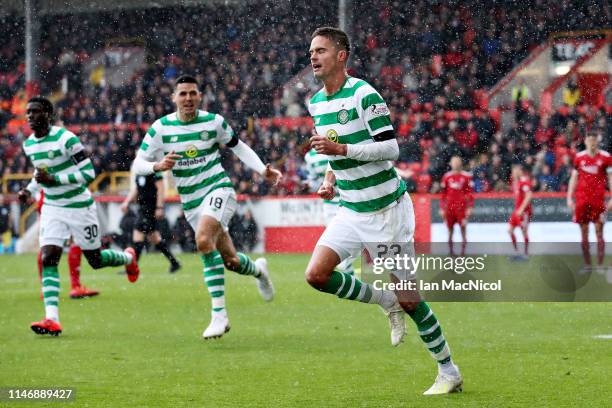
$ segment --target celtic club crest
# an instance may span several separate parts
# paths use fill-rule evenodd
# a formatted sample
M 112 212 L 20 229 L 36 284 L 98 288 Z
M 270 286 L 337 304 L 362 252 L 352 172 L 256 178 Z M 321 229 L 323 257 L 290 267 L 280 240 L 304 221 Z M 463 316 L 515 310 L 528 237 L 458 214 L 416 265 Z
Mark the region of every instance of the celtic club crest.
M 349 112 L 345 109 L 343 109 L 339 111 L 337 115 L 337 120 L 340 124 L 344 125 L 345 124 L 349 121 Z

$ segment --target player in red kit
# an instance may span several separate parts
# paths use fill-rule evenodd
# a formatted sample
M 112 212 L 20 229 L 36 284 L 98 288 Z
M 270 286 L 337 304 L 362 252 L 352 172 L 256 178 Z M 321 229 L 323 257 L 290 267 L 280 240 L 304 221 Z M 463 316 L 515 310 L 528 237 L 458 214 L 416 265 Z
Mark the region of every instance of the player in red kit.
M 459 225 L 462 237 L 461 256 L 465 255 L 465 249 L 467 244 L 466 227 L 474 204 L 472 174 L 462 171 L 462 159 L 458 156 L 453 156 L 450 161 L 451 170 L 444 175 L 441 182 L 441 202 L 440 215 L 445 221 L 448 228 L 449 236 L 448 240 L 450 255 L 454 254 L 452 237 L 455 223 Z
M 67 259 L 70 273 L 71 285 L 70 297 L 74 299 L 97 296 L 99 291 L 89 289 L 82 285 L 80 281 L 80 270 L 82 251 L 80 247 L 74 243 L 71 243 L 68 252 L 68 257 Z M 37 261 L 38 263 L 38 267 L 39 277 L 42 283 L 42 271 L 43 267 L 42 262 L 42 251 L 39 250 Z M 40 214 L 44 199 L 44 194 L 42 190 L 40 193 L 40 198 L 37 204 L 37 212 Z
M 602 267 L 605 254 L 605 242 L 603 236 L 603 227 L 606 216 L 606 205 L 605 201 L 606 187 L 606 182 L 612 182 L 609 171 L 612 171 L 610 155 L 605 151 L 599 149 L 597 135 L 591 132 L 585 136 L 585 150 L 576 155 L 573 163 L 574 167 L 569 182 L 567 196 L 567 206 L 574 211 L 573 222 L 580 224 L 582 250 L 585 263 L 585 271 L 591 271 L 591 259 L 588 236 L 589 230 L 589 223 L 594 223 L 597 240 L 597 261 L 598 267 Z M 609 208 L 612 203 L 607 203 Z
M 512 187 L 515 200 L 515 208 L 509 220 L 509 232 L 516 255 L 511 258 L 515 260 L 526 260 L 528 255 L 528 246 L 529 242 L 528 231 L 528 226 L 532 216 L 532 183 L 527 170 L 523 164 L 514 164 L 512 167 Z M 524 254 L 520 254 L 518 249 L 517 240 L 514 231 L 517 227 L 520 228 L 524 239 Z

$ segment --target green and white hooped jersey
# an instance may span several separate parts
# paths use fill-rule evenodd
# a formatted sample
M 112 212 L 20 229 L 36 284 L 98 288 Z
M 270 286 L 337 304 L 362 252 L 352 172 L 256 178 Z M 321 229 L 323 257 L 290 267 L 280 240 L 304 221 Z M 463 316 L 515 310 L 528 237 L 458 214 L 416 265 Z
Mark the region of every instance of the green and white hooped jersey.
M 304 158 L 307 167 L 308 175 L 308 181 L 312 192 L 316 192 L 323 182 L 329 161 L 328 155 L 318 154 L 315 149 L 312 149 L 307 152 Z M 340 200 L 339 195 L 338 194 L 331 200 L 324 200 L 325 203 L 335 204 L 339 204 Z
M 393 130 L 387 106 L 378 92 L 366 82 L 356 78 L 348 77 L 341 89 L 333 95 L 327 96 L 323 88 L 309 100 L 308 109 L 313 119 L 317 134 L 326 136 L 329 140 L 343 144 L 366 144 L 375 143 L 373 137 L 383 132 Z M 330 165 L 336 177 L 336 185 L 340 194 L 340 205 L 358 212 L 373 212 L 381 210 L 393 204 L 406 190 L 406 185 L 397 175 L 391 162 L 387 160 L 371 162 L 354 160 L 341 156 L 328 156 Z
M 45 168 L 49 174 L 55 176 L 57 184 L 51 186 L 43 185 L 44 197 L 44 205 L 69 208 L 81 208 L 90 206 L 95 202 L 87 186 L 95 177 L 95 172 L 91 160 L 87 159 L 75 163 L 73 156 L 85 149 L 75 134 L 62 127 L 52 126 L 48 135 L 43 138 L 36 138 L 34 134 L 30 135 L 23 143 L 23 150 L 35 168 Z
M 221 115 L 198 110 L 198 115 L 193 121 L 183 122 L 178 119 L 176 112 L 155 121 L 149 129 L 141 145 L 140 149 L 144 154 L 145 159 L 152 161 L 160 160 L 164 155 L 173 151 L 183 157 L 177 162 L 172 171 L 184 212 L 197 208 L 211 191 L 220 188 L 234 188 L 221 163 L 221 157 L 219 151 L 219 144 L 225 145 L 235 138 L 234 132 Z

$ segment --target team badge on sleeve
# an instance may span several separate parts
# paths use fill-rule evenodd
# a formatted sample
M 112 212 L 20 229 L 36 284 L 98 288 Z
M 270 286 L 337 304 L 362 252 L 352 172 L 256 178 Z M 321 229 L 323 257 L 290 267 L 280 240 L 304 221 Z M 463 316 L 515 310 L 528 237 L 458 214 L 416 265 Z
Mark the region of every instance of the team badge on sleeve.
M 385 116 L 390 114 L 389 110 L 386 104 L 382 103 L 383 104 L 377 104 L 371 105 L 371 109 L 370 107 L 372 117 L 373 116 Z
M 204 132 L 201 132 L 200 137 L 202 141 L 203 139 L 203 141 L 208 139 L 209 133 L 206 131 L 202 131 Z

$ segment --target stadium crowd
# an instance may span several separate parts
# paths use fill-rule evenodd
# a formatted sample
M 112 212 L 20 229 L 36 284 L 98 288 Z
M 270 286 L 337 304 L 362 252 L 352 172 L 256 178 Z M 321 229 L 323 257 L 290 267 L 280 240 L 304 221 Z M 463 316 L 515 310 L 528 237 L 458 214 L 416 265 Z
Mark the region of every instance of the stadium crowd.
M 228 154 L 224 163 L 239 193 L 292 195 L 306 192 L 304 158 L 311 127 L 262 126 L 248 119 L 306 115 L 304 107 L 285 103 L 281 86 L 308 64 L 307 42 L 313 27 L 336 23 L 334 3 L 318 0 L 306 2 L 248 4 L 241 8 L 226 5 L 43 17 L 41 93 L 57 95 L 58 88 L 67 91 L 58 95 L 56 118 L 66 126 L 76 126 L 98 172 L 128 169 L 148 123 L 173 110 L 171 99 L 172 80 L 183 72 L 194 73 L 203 84 L 203 108 L 223 115 L 264 160 L 281 166 L 286 176 L 283 184 L 274 191 Z M 539 117 L 536 101 L 531 101 L 525 115 L 507 131 L 501 133 L 498 122 L 479 104 L 479 91 L 492 86 L 553 31 L 607 26 L 610 20 L 610 7 L 568 0 L 553 4 L 540 0 L 527 7 L 518 7 L 516 2 L 465 1 L 458 6 L 451 1 L 409 3 L 379 1 L 355 2 L 352 73 L 373 83 L 390 106 L 401 149 L 399 165 L 413 171 L 412 189 L 436 192 L 451 155 L 460 154 L 474 175 L 477 191 L 507 191 L 511 162 L 521 161 L 530 165 L 539 191 L 560 191 L 566 188 L 571 155 L 579 148 L 586 129 L 596 129 L 601 135 L 603 148 L 611 148 L 610 113 L 590 106 L 564 107 L 550 116 Z M 19 148 L 24 135 L 10 132 L 3 126 L 16 113 L 10 112 L 23 87 L 23 20 L 10 15 L 2 17 L 0 35 L 7 39 L 0 47 L 0 156 L 0 175 L 33 171 Z M 117 88 L 86 72 L 85 65 L 90 57 L 113 41 L 147 45 L 147 66 Z M 12 181 L 8 190 L 15 192 L 21 183 Z M 109 125 L 106 131 L 85 125 Z

